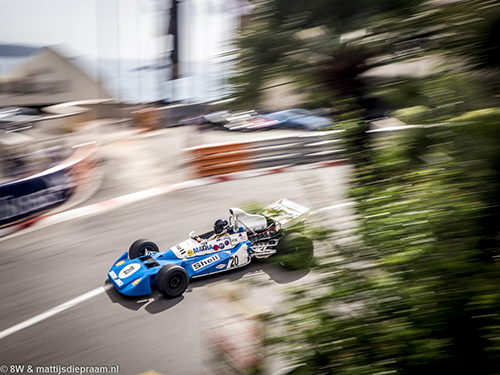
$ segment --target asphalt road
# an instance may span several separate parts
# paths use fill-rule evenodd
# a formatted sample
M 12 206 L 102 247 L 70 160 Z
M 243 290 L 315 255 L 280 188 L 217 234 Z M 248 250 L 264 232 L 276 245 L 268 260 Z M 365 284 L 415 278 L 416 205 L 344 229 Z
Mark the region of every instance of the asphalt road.
M 258 294 L 266 287 L 266 295 L 261 295 L 262 303 L 272 307 L 279 298 L 277 293 L 285 287 L 306 282 L 313 276 L 308 272 L 294 273 L 266 263 L 256 263 L 232 272 L 193 281 L 184 296 L 174 300 L 165 299 L 157 292 L 143 298 L 124 298 L 106 283 L 109 267 L 138 238 L 148 238 L 158 243 L 161 250 L 185 239 L 190 231 L 202 232 L 209 229 L 217 218 L 228 218 L 228 207 L 236 207 L 253 202 L 271 203 L 283 196 L 319 211 L 314 217 L 328 226 L 345 225 L 349 212 L 345 197 L 347 165 L 327 168 L 284 173 L 226 182 L 168 193 L 98 214 L 73 219 L 44 227 L 34 227 L 18 234 L 0 239 L 0 294 L 0 365 L 48 366 L 55 365 L 102 366 L 118 366 L 121 374 L 138 375 L 152 370 L 165 375 L 207 373 L 203 347 L 204 305 L 212 285 L 223 280 L 235 283 L 254 277 L 264 280 L 266 285 L 244 283 L 250 294 Z M 108 170 L 106 184 L 86 205 L 151 186 L 145 184 L 120 186 L 118 177 Z M 170 181 L 161 179 L 147 184 L 164 184 Z M 10 372 L 10 366 L 7 373 L 29 373 L 27 366 L 23 372 Z M 150 139 L 150 145 L 159 140 Z M 108 166 L 114 161 L 109 157 Z

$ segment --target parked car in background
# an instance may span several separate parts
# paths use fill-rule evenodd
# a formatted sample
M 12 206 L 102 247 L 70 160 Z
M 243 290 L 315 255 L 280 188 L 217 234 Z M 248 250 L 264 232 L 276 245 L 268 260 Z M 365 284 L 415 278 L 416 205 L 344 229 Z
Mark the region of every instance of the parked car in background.
M 261 131 L 273 129 L 277 125 L 279 124 L 279 121 L 271 118 L 267 118 L 266 116 L 258 116 L 253 118 L 249 119 L 242 123 L 237 126 L 231 128 L 231 130 L 257 131 Z
M 334 125 L 333 121 L 327 117 L 314 115 L 312 112 L 304 109 L 288 109 L 263 115 L 261 118 L 266 120 L 270 123 L 274 121 L 273 127 L 276 128 L 296 129 L 307 130 L 318 130 Z
M 281 128 L 288 129 L 307 130 L 309 131 L 322 129 L 334 125 L 333 121 L 327 117 L 317 115 L 310 111 L 303 109 L 289 109 L 262 115 L 260 115 L 254 110 L 240 112 L 220 111 L 207 114 L 203 117 L 204 123 L 209 125 L 213 128 L 222 130 L 239 131 L 258 131 Z
M 204 116 L 203 117 L 204 122 L 212 126 L 213 128 L 221 130 L 244 130 L 248 121 L 255 118 L 258 118 L 259 114 L 254 110 L 245 111 L 237 112 L 232 112 L 225 110 L 226 111 L 221 111 L 210 113 Z
M 0 107 L 0 116 L 9 115 L 40 115 L 41 113 L 38 109 L 26 107 Z

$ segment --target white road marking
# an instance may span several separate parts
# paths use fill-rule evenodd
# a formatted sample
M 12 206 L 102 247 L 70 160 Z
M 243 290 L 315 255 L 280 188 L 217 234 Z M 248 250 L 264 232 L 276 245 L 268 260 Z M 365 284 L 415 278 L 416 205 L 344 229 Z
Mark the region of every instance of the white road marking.
M 105 292 L 114 286 L 110 284 L 107 284 L 86 293 L 69 301 L 55 307 L 29 319 L 14 326 L 10 328 L 4 330 L 0 332 L 0 340 L 23 329 L 24 329 L 51 317 L 81 303 Z

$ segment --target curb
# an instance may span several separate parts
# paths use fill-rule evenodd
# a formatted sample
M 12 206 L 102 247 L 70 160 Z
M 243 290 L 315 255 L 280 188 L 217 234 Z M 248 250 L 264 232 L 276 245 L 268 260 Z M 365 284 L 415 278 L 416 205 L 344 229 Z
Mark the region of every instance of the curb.
M 49 213 L 15 225 L 0 229 L 0 238 L 20 231 L 31 227 L 38 223 L 41 227 L 62 222 L 76 218 L 104 212 L 143 200 L 152 197 L 175 191 L 204 186 L 234 180 L 264 176 L 272 174 L 294 171 L 299 171 L 329 167 L 347 164 L 349 160 L 343 159 L 338 160 L 301 165 L 275 167 L 273 168 L 253 170 L 191 180 L 179 183 L 151 189 L 129 194 L 87 206 L 66 211 Z

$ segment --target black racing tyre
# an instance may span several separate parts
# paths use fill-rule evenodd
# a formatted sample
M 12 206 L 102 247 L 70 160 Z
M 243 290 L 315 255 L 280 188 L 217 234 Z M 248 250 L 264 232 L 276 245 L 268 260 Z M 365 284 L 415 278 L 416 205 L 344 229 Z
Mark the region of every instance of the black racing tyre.
M 153 253 L 158 253 L 159 249 L 155 242 L 145 239 L 137 239 L 130 247 L 128 252 L 130 260 L 135 259 Z
M 175 298 L 180 296 L 184 293 L 188 286 L 189 282 L 189 278 L 187 273 L 185 269 L 177 265 L 173 264 L 169 264 L 162 267 L 158 273 L 156 277 L 156 287 L 165 297 L 170 298 Z
M 277 253 L 277 261 L 285 266 L 285 267 L 293 269 L 302 269 L 310 266 L 314 253 L 314 247 L 311 239 L 297 233 L 289 233 L 280 238 L 276 247 Z

